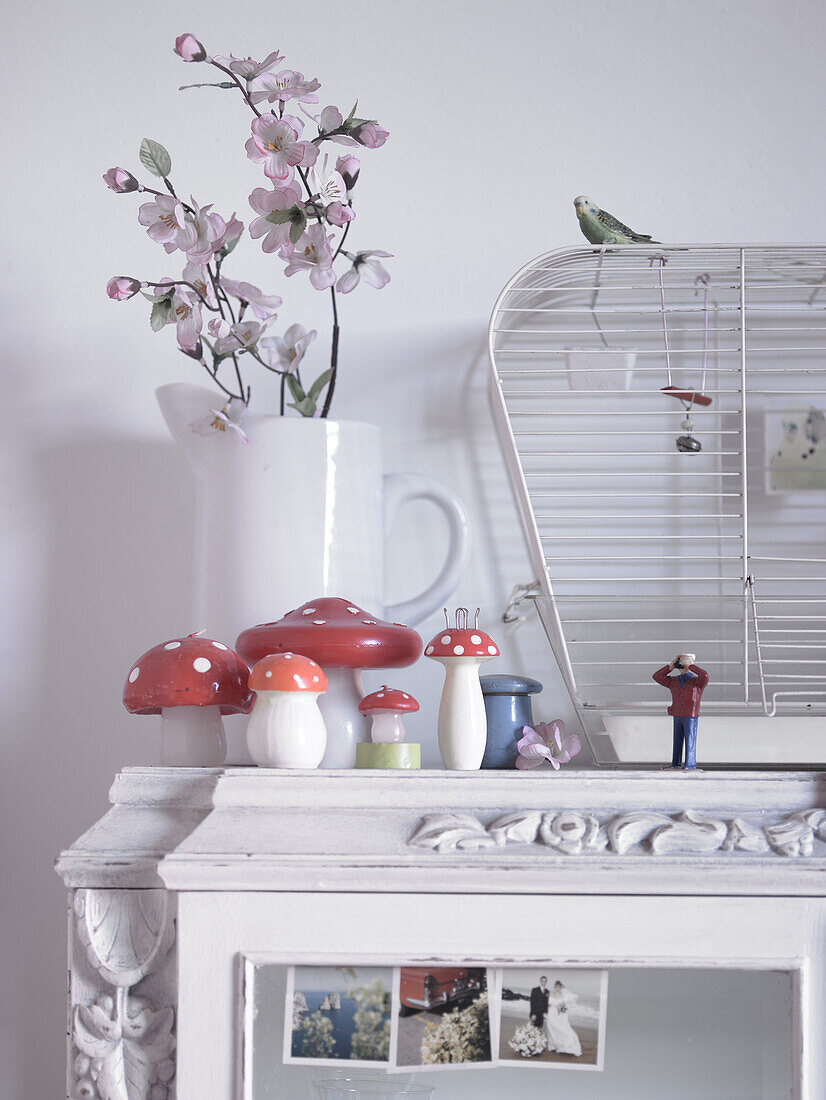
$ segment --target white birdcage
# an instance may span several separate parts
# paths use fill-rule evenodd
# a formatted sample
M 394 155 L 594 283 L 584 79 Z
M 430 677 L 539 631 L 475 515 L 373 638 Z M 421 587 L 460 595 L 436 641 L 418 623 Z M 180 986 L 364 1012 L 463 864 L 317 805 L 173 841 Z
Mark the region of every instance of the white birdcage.
M 703 715 L 726 715 L 726 729 L 746 738 L 759 726 L 736 721 L 737 716 L 806 716 L 826 714 L 826 419 L 826 246 L 750 245 L 659 246 L 650 244 L 568 249 L 547 253 L 523 267 L 505 286 L 492 313 L 489 340 L 494 415 L 535 572 L 538 613 L 586 734 L 616 732 L 614 750 L 638 740 L 638 748 L 619 758 L 642 760 L 656 755 L 641 748 L 646 715 L 662 715 L 668 698 L 650 674 L 680 652 L 693 652 L 712 677 L 703 699 Z M 752 746 L 732 750 L 730 739 L 714 759 L 753 760 Z M 798 745 L 767 754 L 780 762 L 813 757 Z

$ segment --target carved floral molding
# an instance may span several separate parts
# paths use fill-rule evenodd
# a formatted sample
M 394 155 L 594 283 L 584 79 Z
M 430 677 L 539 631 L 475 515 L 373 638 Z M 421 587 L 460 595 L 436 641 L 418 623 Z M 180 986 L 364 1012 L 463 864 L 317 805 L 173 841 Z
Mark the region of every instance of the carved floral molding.
M 408 841 L 408 846 L 443 852 L 489 849 L 510 844 L 541 845 L 561 854 L 577 856 L 607 852 L 618 854 L 653 854 L 768 853 L 791 858 L 812 855 L 815 839 L 826 841 L 826 809 L 812 809 L 789 814 L 769 824 L 759 817 L 700 812 L 689 810 L 678 813 L 639 811 L 613 815 L 598 815 L 582 811 L 519 811 L 502 815 L 485 825 L 472 813 L 442 813 L 426 815 Z
M 167 1100 L 173 1096 L 175 1068 L 174 1007 L 156 1005 L 145 997 L 131 995 L 131 988 L 162 965 L 176 938 L 171 896 L 162 890 L 84 890 L 75 892 L 75 911 L 79 939 L 86 949 L 89 961 L 106 984 L 113 987 L 111 993 L 102 989 L 92 1004 L 75 1005 L 72 1018 L 72 1036 L 75 1048 L 72 1100 Z

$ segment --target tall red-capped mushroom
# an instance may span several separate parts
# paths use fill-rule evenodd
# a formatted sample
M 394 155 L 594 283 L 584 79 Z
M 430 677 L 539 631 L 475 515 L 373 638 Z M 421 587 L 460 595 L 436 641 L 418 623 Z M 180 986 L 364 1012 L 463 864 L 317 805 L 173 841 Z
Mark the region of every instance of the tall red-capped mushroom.
M 321 766 L 327 768 L 351 768 L 355 766 L 356 744 L 367 740 L 366 725 L 358 710 L 358 705 L 364 694 L 360 670 L 405 667 L 416 661 L 422 653 L 422 641 L 416 631 L 402 624 L 386 622 L 345 599 L 334 597 L 321 597 L 305 604 L 276 621 L 251 628 L 239 635 L 235 645 L 240 655 L 251 664 L 270 654 L 288 652 L 299 653 L 317 662 L 327 674 L 328 691 L 318 700 L 328 733 L 327 747 Z
M 169 640 L 150 649 L 135 662 L 125 682 L 123 694 L 124 707 L 132 714 L 161 715 L 161 763 L 170 766 L 220 766 L 226 760 L 226 742 L 221 715 L 248 713 L 252 707 L 253 695 L 248 686 L 249 668 L 228 645 L 193 633 L 186 637 Z
M 446 770 L 475 770 L 480 768 L 485 750 L 487 734 L 487 721 L 479 675 L 480 664 L 499 656 L 499 648 L 491 637 L 478 628 L 478 608 L 473 629 L 468 626 L 468 610 L 460 607 L 456 613 L 456 625 L 451 627 L 445 610 L 446 627 L 436 635 L 426 647 L 425 655 L 445 666 L 445 680 L 438 716 L 438 738 L 440 751 Z

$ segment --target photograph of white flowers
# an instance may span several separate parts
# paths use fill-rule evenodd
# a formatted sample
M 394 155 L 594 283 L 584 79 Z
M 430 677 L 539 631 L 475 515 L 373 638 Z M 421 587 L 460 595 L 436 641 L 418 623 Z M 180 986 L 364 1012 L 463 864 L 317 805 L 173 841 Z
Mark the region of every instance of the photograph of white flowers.
M 496 1009 L 499 1028 L 498 1061 L 509 1066 L 603 1070 L 608 973 L 604 970 L 568 969 L 541 967 L 502 970 Z
M 414 1070 L 463 1069 L 494 1065 L 489 998 L 495 984 L 495 972 L 468 965 L 432 965 L 423 967 L 402 967 L 398 970 L 394 990 L 393 1008 L 394 1024 L 391 1046 L 391 1071 L 410 1072 Z

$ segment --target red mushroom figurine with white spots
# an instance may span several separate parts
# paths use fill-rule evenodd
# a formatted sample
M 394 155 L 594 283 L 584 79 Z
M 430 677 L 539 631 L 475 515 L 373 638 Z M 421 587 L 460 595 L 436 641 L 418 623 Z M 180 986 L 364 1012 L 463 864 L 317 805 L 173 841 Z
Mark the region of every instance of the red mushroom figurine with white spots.
M 257 694 L 247 729 L 247 745 L 254 762 L 261 766 L 280 768 L 313 769 L 318 767 L 324 755 L 328 735 L 318 705 L 318 696 L 326 690 L 326 677 L 319 665 L 307 657 L 288 652 L 265 656 L 253 666 L 249 680 L 250 686 Z
M 248 685 L 249 669 L 233 650 L 223 643 L 195 634 L 170 640 L 151 648 L 135 662 L 124 685 L 123 704 L 131 714 L 161 714 L 161 764 L 169 766 L 209 767 L 222 765 L 226 758 L 226 741 L 221 715 L 248 713 L 252 705 L 253 697 Z
M 421 657 L 422 641 L 416 631 L 402 624 L 385 622 L 345 599 L 334 597 L 320 597 L 290 612 L 276 622 L 259 625 L 242 632 L 236 642 L 236 649 L 250 665 L 269 654 L 288 652 L 302 654 L 317 662 L 324 669 L 329 689 L 319 702 L 328 734 L 327 748 L 321 767 L 338 769 L 353 768 L 356 763 L 356 744 L 369 740 L 365 721 L 357 708 L 364 694 L 361 671 L 366 668 L 386 669 L 408 666 Z
M 487 729 L 486 715 L 479 677 L 479 669 L 482 663 L 499 656 L 499 649 L 490 636 L 478 628 L 478 609 L 474 628 L 468 628 L 468 610 L 460 607 L 456 613 L 456 627 L 447 626 L 434 637 L 425 649 L 425 655 L 445 666 L 445 680 L 438 716 L 438 737 L 439 747 L 445 768 L 449 770 L 476 770 L 480 768 L 486 745 Z M 448 625 L 447 610 L 444 617 Z
M 384 685 L 376 691 L 365 697 L 359 705 L 359 710 L 364 716 L 372 718 L 371 738 L 373 743 L 402 743 L 406 735 L 403 718 L 404 714 L 419 711 L 418 701 L 408 693 Z

